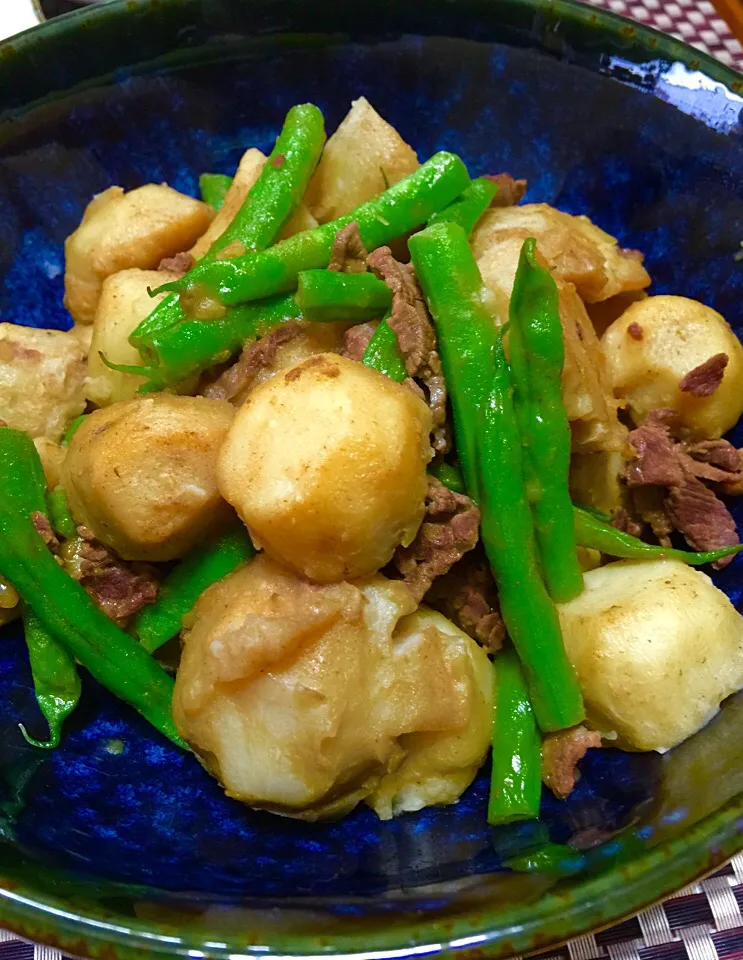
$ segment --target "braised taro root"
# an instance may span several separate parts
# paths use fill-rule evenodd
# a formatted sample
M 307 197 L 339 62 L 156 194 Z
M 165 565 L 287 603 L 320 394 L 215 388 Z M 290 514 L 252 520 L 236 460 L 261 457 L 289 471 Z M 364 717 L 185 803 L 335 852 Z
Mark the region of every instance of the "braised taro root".
M 364 799 L 384 818 L 433 803 L 453 803 L 472 780 L 488 749 L 492 710 L 491 670 L 485 652 L 441 615 L 417 608 L 406 588 L 379 575 L 352 583 L 313 585 L 262 556 L 206 591 L 189 619 L 173 708 L 179 731 L 232 796 L 254 806 L 309 820 L 342 816 Z
M 28 432 L 32 437 L 58 440 L 69 422 L 84 411 L 85 350 L 71 333 L 51 330 L 29 328 L 0 322 L 0 417 L 8 426 Z
M 706 575 L 677 561 L 623 562 L 609 564 L 584 574 L 585 590 L 577 599 L 558 607 L 566 648 L 579 676 L 590 722 L 605 735 L 618 736 L 621 744 L 634 749 L 664 751 L 680 743 L 709 721 L 725 698 L 743 686 L 743 618 Z
M 75 519 L 126 560 L 164 561 L 181 557 L 228 518 L 228 508 L 217 490 L 216 466 L 219 448 L 232 422 L 233 409 L 227 402 L 162 394 L 118 403 L 89 415 L 71 439 L 62 472 L 62 481 Z
M 601 344 L 615 396 L 625 404 L 636 424 L 640 425 L 653 410 L 671 409 L 677 414 L 680 426 L 694 439 L 717 439 L 734 426 L 743 412 L 743 346 L 722 315 L 697 301 L 678 296 L 654 296 L 631 305 L 604 333 Z
M 149 291 L 177 275 L 168 271 L 144 270 L 134 268 L 120 271 L 104 279 L 96 310 L 88 362 L 88 376 L 85 388 L 86 397 L 98 406 L 103 407 L 116 402 L 133 398 L 144 382 L 141 376 L 112 368 L 109 364 L 137 367 L 141 360 L 138 350 L 128 342 L 129 335 L 163 298 L 164 293 L 151 298 Z
M 431 419 L 427 405 L 413 391 L 358 363 L 330 354 L 321 354 L 286 370 L 254 390 L 235 417 L 221 451 L 219 461 L 219 488 L 247 525 L 256 542 L 274 559 L 317 581 L 349 580 L 378 570 L 390 560 L 398 544 L 410 544 L 423 517 Z
M 119 187 L 112 187 L 95 197 L 87 207 L 80 227 L 66 240 L 65 304 L 77 323 L 88 324 L 93 323 L 103 281 L 107 277 L 127 268 L 156 269 L 160 261 L 186 249 L 207 229 L 214 212 L 205 204 L 184 195 L 163 184 L 149 184 L 126 193 Z

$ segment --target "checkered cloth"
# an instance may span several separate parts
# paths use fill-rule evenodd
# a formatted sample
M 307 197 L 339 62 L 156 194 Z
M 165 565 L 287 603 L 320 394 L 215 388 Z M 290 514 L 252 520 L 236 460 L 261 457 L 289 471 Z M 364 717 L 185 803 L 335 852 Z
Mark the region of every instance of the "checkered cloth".
M 709 0 L 631 0 L 588 0 L 591 4 L 631 18 L 641 23 L 672 35 L 707 53 L 711 54 L 727 65 L 743 71 L 743 46 L 733 35 L 726 23 L 722 20 Z
M 559 950 L 546 952 L 534 960 L 743 960 L 743 854 L 739 854 L 725 868 L 709 878 L 684 889 L 664 903 L 655 905 L 637 916 L 599 933 L 580 937 Z M 586 0 L 595 6 L 600 6 L 671 34 L 716 57 L 728 65 L 743 71 L 743 48 L 707 0 Z M 0 931 L 0 960 L 62 960 L 62 953 L 53 948 L 20 942 L 11 935 Z

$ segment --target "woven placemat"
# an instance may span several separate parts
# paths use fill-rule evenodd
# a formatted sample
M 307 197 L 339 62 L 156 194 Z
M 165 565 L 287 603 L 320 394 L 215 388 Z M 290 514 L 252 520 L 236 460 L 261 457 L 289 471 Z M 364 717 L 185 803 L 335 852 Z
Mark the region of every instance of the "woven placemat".
M 530 960 L 743 960 L 743 854 L 739 854 L 721 870 L 699 883 L 688 886 L 661 904 L 657 904 L 637 915 L 603 931 L 578 938 L 561 948 L 547 951 L 535 956 Z M 67 960 L 61 952 L 54 948 L 22 942 L 0 930 L 0 960 Z
M 603 931 L 578 938 L 559 949 L 544 952 L 532 960 L 650 960 L 741 960 L 743 954 L 743 854 L 739 854 L 721 870 L 700 882 L 686 887 L 662 903 L 657 904 L 637 915 Z
M 705 880 L 687 887 L 666 901 L 601 932 L 580 937 L 561 948 L 540 954 L 535 960 L 743 960 L 743 854 L 739 854 L 724 868 Z M 708 0 L 586 0 L 593 5 L 605 8 L 671 34 L 716 57 L 728 65 L 743 71 L 743 48 Z M 23 942 L 0 930 L 0 960 L 62 960 L 62 953 L 53 948 Z M 47 9 L 49 16 L 59 11 Z

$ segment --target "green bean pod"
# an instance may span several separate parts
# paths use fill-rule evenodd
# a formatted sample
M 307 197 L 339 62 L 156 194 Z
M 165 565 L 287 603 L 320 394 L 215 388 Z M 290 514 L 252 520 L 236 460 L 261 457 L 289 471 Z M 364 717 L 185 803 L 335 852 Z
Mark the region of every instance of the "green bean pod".
M 217 211 L 221 209 L 226 195 L 232 184 L 233 178 L 227 175 L 205 173 L 200 176 L 199 181 L 200 192 L 202 200 Z
M 29 501 L 29 491 L 43 491 L 35 496 L 44 510 L 44 479 L 40 459 L 28 433 L 0 427 L 0 487 L 4 491 L 0 503 L 0 574 L 10 581 L 46 631 L 103 685 L 121 699 L 130 704 L 177 745 L 187 748 L 175 729 L 171 711 L 173 681 L 140 645 L 107 618 L 79 584 L 62 569 L 34 527 L 32 515 L 37 505 Z
M 82 414 L 70 422 L 62 438 L 61 443 L 62 447 L 67 447 L 74 434 L 84 421 L 87 415 L 86 414 Z
M 534 873 L 544 876 L 554 875 L 558 877 L 568 876 L 585 871 L 588 864 L 588 855 L 566 845 L 547 842 L 538 848 L 505 861 L 504 865 L 514 872 L 523 873 Z
M 384 318 L 377 328 L 364 353 L 362 360 L 363 364 L 384 374 L 400 384 L 408 377 L 406 366 L 398 345 L 397 336 Z
M 49 726 L 49 742 L 34 741 L 21 725 L 22 734 L 32 745 L 51 749 L 59 745 L 63 720 L 74 710 L 80 698 L 80 683 L 74 659 L 53 635 L 49 634 L 28 608 L 24 606 L 23 613 L 26 643 L 31 664 L 37 703 Z M 0 509 L 24 519 L 34 532 L 36 539 L 48 556 L 56 564 L 33 526 L 31 519 L 34 513 L 46 513 L 46 483 L 38 454 L 29 436 L 22 432 L 0 427 L 0 483 L 3 493 Z M 9 469 L 14 462 L 18 466 L 16 471 Z M 7 580 L 12 581 L 12 577 L 6 572 Z
M 392 295 L 388 286 L 371 273 L 349 274 L 326 270 L 309 270 L 299 273 L 296 299 L 303 316 L 310 321 L 319 322 L 345 321 L 356 324 L 378 319 L 389 311 L 392 301 Z
M 432 475 L 451 491 L 462 494 L 466 493 L 466 488 L 462 474 L 457 466 L 443 462 L 437 465 L 430 466 L 428 472 Z
M 484 408 L 491 388 L 493 358 L 497 336 L 496 318 L 464 230 L 458 224 L 442 222 L 429 227 L 409 239 L 408 243 L 417 276 L 436 326 L 440 355 L 453 410 L 457 450 L 469 497 L 478 502 L 480 498 L 480 479 L 478 467 L 478 452 Z
M 229 574 L 237 567 L 255 555 L 255 549 L 245 528 L 240 525 L 191 552 L 182 562 L 178 564 L 162 583 L 156 600 L 142 609 L 137 616 L 132 627 L 132 632 L 147 651 L 152 653 L 181 631 L 183 618 L 192 610 L 198 599 L 207 588 Z
M 25 609 L 23 616 L 25 639 L 29 654 L 37 703 L 49 726 L 49 741 L 40 741 L 32 738 L 21 724 L 21 732 L 29 744 L 38 748 L 53 749 L 59 746 L 63 722 L 78 705 L 81 693 L 81 683 L 74 659 L 63 645 L 50 633 L 30 609 Z
M 533 521 L 524 483 L 522 447 L 514 411 L 510 373 L 493 311 L 464 230 L 456 224 L 439 223 L 410 238 L 409 246 L 416 272 L 436 325 L 442 363 L 453 406 L 457 449 L 469 495 L 481 504 L 481 536 L 499 589 L 503 619 L 525 669 L 532 705 L 540 727 L 547 732 L 575 725 L 585 716 L 580 689 L 564 649 L 557 614 L 542 581 L 536 550 Z
M 154 337 L 176 326 L 184 320 L 184 316 L 178 296 L 171 293 L 163 299 L 152 311 L 135 329 L 128 337 L 128 341 L 137 348 L 141 356 L 146 359 L 146 349 L 151 343 Z
M 743 551 L 743 544 L 722 548 L 714 551 L 702 552 L 690 552 L 646 543 L 631 535 L 614 527 L 590 511 L 575 506 L 573 514 L 576 540 L 579 545 L 617 558 L 645 560 L 662 559 L 677 560 L 691 566 L 699 566 L 710 564 Z
M 47 512 L 51 526 L 54 532 L 65 539 L 74 539 L 77 535 L 77 525 L 71 513 L 64 489 L 60 485 L 53 490 L 46 494 Z
M 498 587 L 502 616 L 526 675 L 531 703 L 541 731 L 549 732 L 577 725 L 585 716 L 581 692 L 575 673 L 566 655 L 556 610 L 544 586 L 537 557 L 532 514 L 524 484 L 521 440 L 514 411 L 511 378 L 502 342 L 499 338 L 494 352 L 492 388 L 484 411 L 481 464 L 481 530 L 482 540 Z
M 494 662 L 495 684 L 495 703 L 491 784 L 488 808 L 488 823 L 493 825 L 538 818 L 541 794 L 541 738 L 529 698 L 527 686 L 519 659 L 514 650 L 509 648 L 499 652 Z
M 210 262 L 217 254 L 236 241 L 243 245 L 248 253 L 263 250 L 275 241 L 302 201 L 309 181 L 316 167 L 326 140 L 323 114 L 314 104 L 295 105 L 288 111 L 283 126 L 272 151 L 259 176 L 232 222 L 214 243 L 203 260 Z
M 514 404 L 524 446 L 527 483 L 534 515 L 537 544 L 548 591 L 556 602 L 568 602 L 583 590 L 583 581 L 577 555 L 572 504 L 569 492 L 569 475 L 571 448 L 571 434 L 563 400 L 561 378 L 564 361 L 564 342 L 559 310 L 558 290 L 550 272 L 539 263 L 536 256 L 536 241 L 530 237 L 523 245 L 510 303 L 510 333 L 509 346 L 514 389 Z
M 453 154 L 443 152 L 437 154 L 415 171 L 378 196 L 338 219 L 291 237 L 256 255 L 198 264 L 186 277 L 164 285 L 158 289 L 177 292 L 202 291 L 226 305 L 261 299 L 295 289 L 300 271 L 326 268 L 330 262 L 334 240 L 339 230 L 354 221 L 358 223 L 361 237 L 367 249 L 374 249 L 390 242 L 426 222 L 429 217 L 455 199 L 469 184 L 469 178 L 463 162 Z
M 176 385 L 194 374 L 200 373 L 218 364 L 228 362 L 246 343 L 269 333 L 283 323 L 303 318 L 294 296 L 284 296 L 232 308 L 224 319 L 210 321 L 184 320 L 171 327 L 153 332 L 147 344 L 141 351 L 149 368 L 152 385 L 155 389 Z
M 251 254 L 263 249 L 274 242 L 301 202 L 325 142 L 324 121 L 321 112 L 312 103 L 294 107 L 289 111 L 272 153 L 232 222 L 200 261 L 199 268 L 214 262 L 218 254 L 231 244 L 238 242 Z M 171 327 L 183 319 L 184 314 L 178 296 L 167 296 L 138 326 L 129 337 L 129 342 L 141 352 L 156 333 Z
M 454 201 L 442 210 L 433 214 L 427 223 L 431 225 L 443 222 L 454 223 L 460 226 L 468 236 L 484 213 L 490 206 L 499 189 L 497 183 L 484 177 L 480 177 L 472 181 L 469 187 Z

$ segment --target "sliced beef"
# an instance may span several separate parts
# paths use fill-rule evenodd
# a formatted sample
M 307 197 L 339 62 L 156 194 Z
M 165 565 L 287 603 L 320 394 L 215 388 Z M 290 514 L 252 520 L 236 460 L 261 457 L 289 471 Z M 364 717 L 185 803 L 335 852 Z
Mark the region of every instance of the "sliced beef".
M 115 622 L 122 622 L 156 599 L 158 588 L 158 581 L 152 569 L 143 564 L 128 564 L 97 540 L 92 532 L 85 525 L 77 528 L 77 538 L 60 542 L 54 533 L 47 517 L 42 512 L 35 512 L 31 517 L 36 529 L 57 560 L 71 577 L 77 580 L 105 614 Z
M 581 725 L 570 729 L 547 735 L 542 743 L 542 780 L 557 798 L 564 799 L 570 795 L 580 775 L 577 764 L 583 759 L 589 748 L 601 747 L 601 736 Z
M 682 486 L 672 488 L 666 502 L 670 519 L 676 529 L 682 532 L 689 544 L 697 550 L 707 551 L 738 544 L 740 542 L 734 521 L 726 506 L 709 487 L 692 475 L 687 475 Z M 730 562 L 732 557 L 718 562 L 718 568 Z
M 226 370 L 212 383 L 203 390 L 203 395 L 208 398 L 231 400 L 247 388 L 261 371 L 271 366 L 275 361 L 278 348 L 296 337 L 302 329 L 302 324 L 298 321 L 288 321 L 269 334 L 246 344 L 238 361 Z
M 508 172 L 495 175 L 486 175 L 486 178 L 494 182 L 498 185 L 499 189 L 492 202 L 492 206 L 499 207 L 506 207 L 516 205 L 522 200 L 526 192 L 527 186 L 527 180 L 515 180 Z
M 662 546 L 668 547 L 672 546 L 671 536 L 674 531 L 674 525 L 670 518 L 666 503 L 666 492 L 662 487 L 647 486 L 634 488 L 631 492 L 631 499 L 635 515 L 640 518 L 639 530 L 628 531 L 641 538 L 644 531 L 643 524 L 648 525 L 654 536 Z
M 46 515 L 38 511 L 31 514 L 31 519 L 36 530 L 39 534 L 46 545 L 52 549 L 58 546 L 58 542 L 50 523 Z
M 80 526 L 78 530 L 78 539 L 67 543 L 61 552 L 66 570 L 77 579 L 103 612 L 111 619 L 117 622 L 125 620 L 156 599 L 158 588 L 158 582 L 153 572 L 144 565 L 129 565 L 98 541 L 87 527 Z
M 437 350 L 436 334 L 411 265 L 398 262 L 394 257 L 389 247 L 380 247 L 369 255 L 368 264 L 374 273 L 387 284 L 393 295 L 392 310 L 387 322 L 397 335 L 398 342 L 409 376 L 418 378 L 426 387 L 433 418 L 433 447 L 439 452 L 445 452 L 448 446 L 448 435 L 445 429 L 447 393 L 440 360 Z
M 414 541 L 407 547 L 399 547 L 392 560 L 417 602 L 421 601 L 436 578 L 448 572 L 463 555 L 474 548 L 478 540 L 479 522 L 479 510 L 468 497 L 451 491 L 437 480 L 431 476 L 426 501 L 426 516 Z
M 690 393 L 696 397 L 703 398 L 713 395 L 722 382 L 729 360 L 727 354 L 720 353 L 713 356 L 703 363 L 692 370 L 681 380 L 679 387 L 681 391 Z
M 194 267 L 196 261 L 190 253 L 186 252 L 181 252 L 172 257 L 162 259 L 158 266 L 158 270 L 184 275 Z
M 366 273 L 368 254 L 360 234 L 358 223 L 353 221 L 337 233 L 334 241 L 328 270 L 349 273 Z
M 649 523 L 662 544 L 670 546 L 670 534 L 674 529 L 679 531 L 694 549 L 706 551 L 737 544 L 739 539 L 732 516 L 715 491 L 704 483 L 728 484 L 728 489 L 743 482 L 743 465 L 738 451 L 725 441 L 709 441 L 693 444 L 678 443 L 671 434 L 674 415 L 672 411 L 654 411 L 642 425 L 630 433 L 629 441 L 636 454 L 627 466 L 626 481 L 633 494 L 635 505 L 640 516 Z M 730 557 L 716 563 L 718 569 L 732 561 Z
M 378 322 L 369 322 L 350 327 L 344 334 L 341 352 L 341 356 L 360 362 L 362 361 L 366 350 L 378 326 Z
M 639 427 L 630 434 L 629 441 L 635 452 L 635 456 L 627 466 L 626 479 L 629 487 L 652 485 L 667 487 L 678 486 L 683 482 L 684 472 L 677 453 L 676 445 L 671 436 L 667 418 L 663 416 L 667 411 L 656 411 Z
M 432 447 L 438 453 L 443 454 L 448 453 L 452 446 L 451 434 L 447 420 L 447 392 L 446 383 L 442 373 L 438 373 L 429 377 L 425 382 L 428 392 L 427 402 L 432 412 Z
M 739 485 L 743 480 L 743 459 L 740 452 L 728 441 L 720 439 L 704 441 L 696 443 L 683 445 L 684 452 L 694 461 L 691 467 L 698 478 L 726 485 Z
M 387 322 L 397 335 L 400 350 L 405 360 L 407 372 L 411 376 L 417 376 L 429 363 L 431 356 L 436 350 L 436 336 L 421 293 L 414 275 L 411 265 L 398 262 L 394 257 L 389 247 L 380 247 L 371 253 L 368 259 L 369 266 L 376 275 L 386 283 L 393 295 L 392 312 Z
M 619 530 L 635 537 L 640 537 L 643 532 L 643 525 L 624 507 L 620 507 L 615 510 L 613 521 L 613 525 Z
M 505 639 L 506 632 L 500 611 L 496 587 L 489 566 L 477 547 L 469 552 L 446 573 L 435 580 L 425 597 L 425 602 L 448 618 L 489 651 L 494 653 L 501 649 Z

